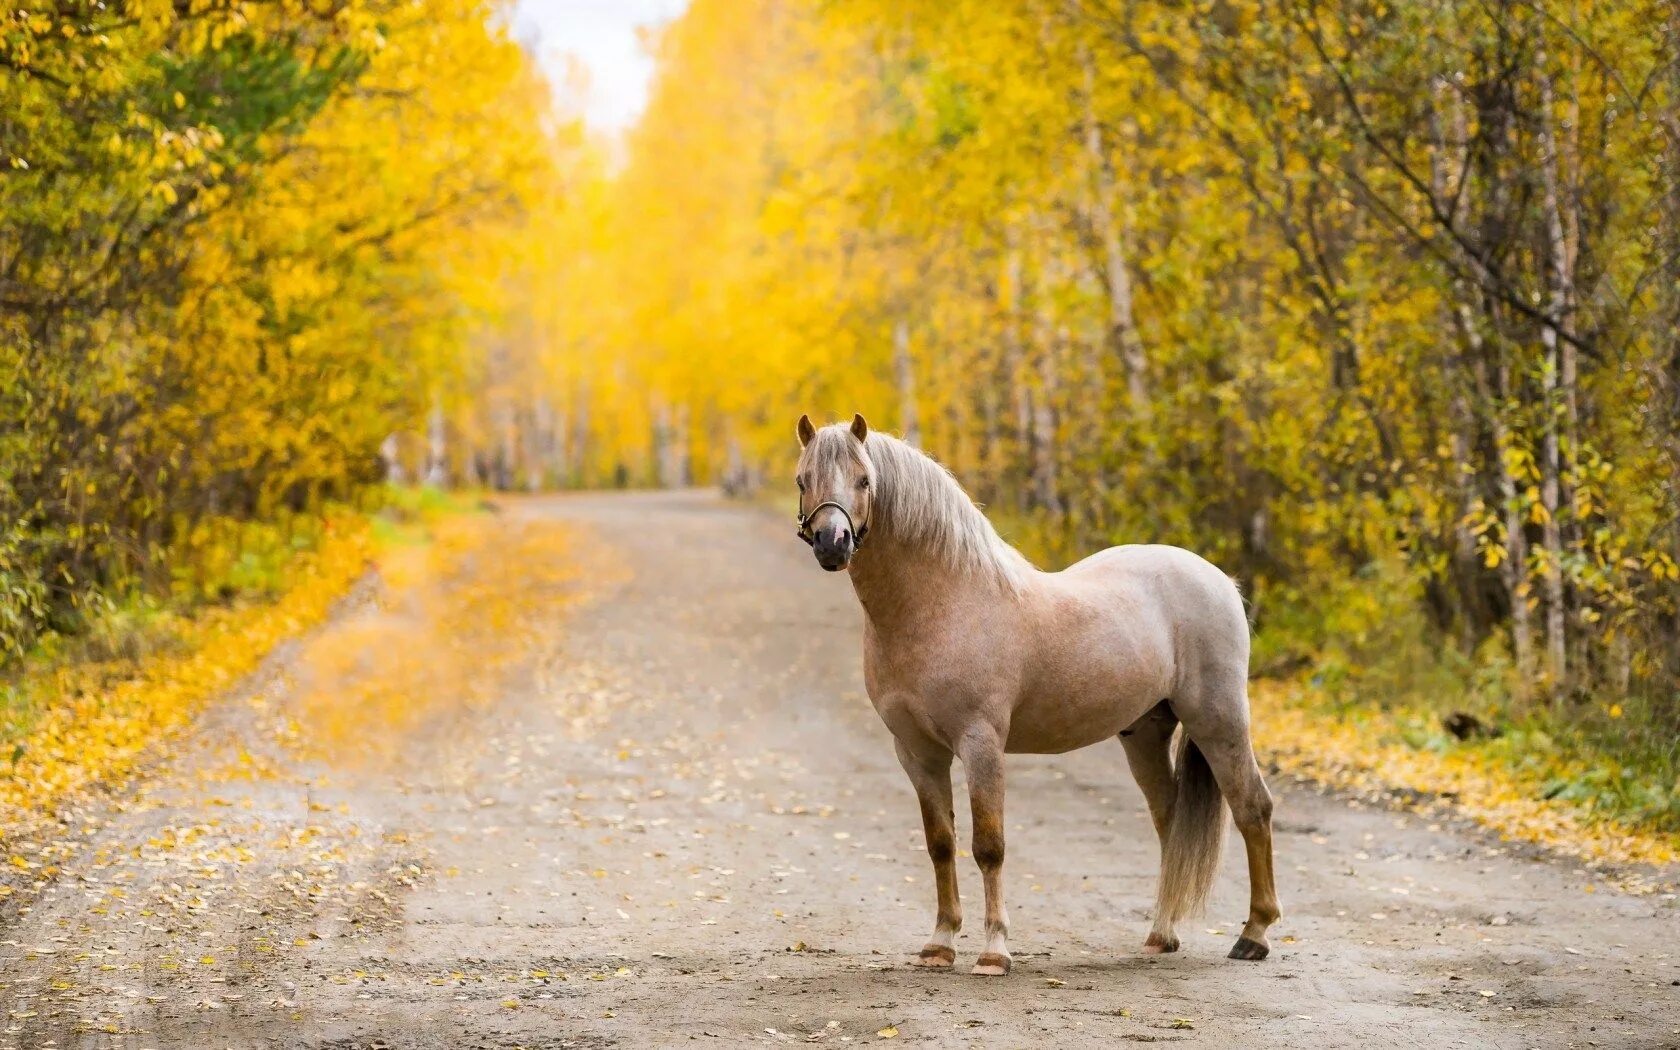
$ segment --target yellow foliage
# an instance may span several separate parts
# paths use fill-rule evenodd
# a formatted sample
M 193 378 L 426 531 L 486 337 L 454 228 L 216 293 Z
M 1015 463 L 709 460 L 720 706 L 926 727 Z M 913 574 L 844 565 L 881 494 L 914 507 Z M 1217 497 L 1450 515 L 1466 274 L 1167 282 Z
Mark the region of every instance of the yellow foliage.
M 510 520 L 512 513 L 453 515 L 435 523 L 428 543 L 391 548 L 378 557 L 377 590 L 368 606 L 304 648 L 293 670 L 302 694 L 288 707 L 297 724 L 288 741 L 305 754 L 351 765 L 383 762 L 405 753 L 412 730 L 438 715 L 474 710 L 506 697 L 509 675 L 533 658 L 541 626 L 585 593 L 577 578 L 584 563 L 593 569 L 585 585 L 601 582 L 611 570 L 597 557 L 584 560 L 570 531 L 550 522 Z
M 253 671 L 276 644 L 318 624 L 367 566 L 371 550 L 368 530 L 364 522 L 342 518 L 317 551 L 300 556 L 293 586 L 276 601 L 243 608 L 207 610 L 182 631 L 179 654 L 159 654 L 129 669 L 132 674 L 110 686 L 103 684 L 109 667 L 77 665 L 60 672 L 41 701 L 47 709 L 31 733 L 17 743 L 17 757 L 0 778 L 0 836 L 9 839 L 24 837 L 41 821 L 78 809 L 89 789 L 122 781 L 136 766 L 145 751 L 184 724 L 204 703 Z
M 1639 831 L 1611 817 L 1593 814 L 1570 801 L 1543 797 L 1546 778 L 1583 773 L 1580 763 L 1552 762 L 1542 774 L 1524 774 L 1468 746 L 1429 751 L 1402 739 L 1406 724 L 1434 720 L 1432 712 L 1363 710 L 1338 716 L 1326 713 L 1305 687 L 1263 682 L 1253 690 L 1255 744 L 1284 773 L 1342 790 L 1375 795 L 1427 814 L 1467 816 L 1508 840 L 1533 844 L 1584 860 L 1612 865 L 1665 865 L 1680 860 L 1680 834 Z M 1622 879 L 1630 889 L 1651 889 L 1651 884 L 1629 874 Z

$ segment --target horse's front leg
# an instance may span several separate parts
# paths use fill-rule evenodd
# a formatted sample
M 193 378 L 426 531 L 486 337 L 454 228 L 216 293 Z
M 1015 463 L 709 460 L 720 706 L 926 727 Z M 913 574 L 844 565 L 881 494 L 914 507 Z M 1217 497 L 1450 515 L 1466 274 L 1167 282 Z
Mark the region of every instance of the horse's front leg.
M 1007 943 L 1008 919 L 1003 894 L 1002 873 L 1005 851 L 1004 813 L 1005 778 L 1004 773 L 1004 751 L 1001 737 L 989 727 L 974 729 L 962 739 L 960 753 L 969 786 L 973 829 L 973 855 L 983 875 L 986 913 L 985 947 L 972 971 L 975 975 L 1002 976 L 1009 972 L 1012 962 Z
M 938 969 L 951 969 L 955 960 L 954 942 L 962 921 L 955 862 L 955 836 L 951 771 L 952 753 L 929 746 L 926 753 L 915 753 L 901 741 L 896 741 L 897 756 L 916 790 L 924 825 L 927 852 L 933 865 L 937 896 L 937 911 L 934 933 L 920 952 L 915 965 Z

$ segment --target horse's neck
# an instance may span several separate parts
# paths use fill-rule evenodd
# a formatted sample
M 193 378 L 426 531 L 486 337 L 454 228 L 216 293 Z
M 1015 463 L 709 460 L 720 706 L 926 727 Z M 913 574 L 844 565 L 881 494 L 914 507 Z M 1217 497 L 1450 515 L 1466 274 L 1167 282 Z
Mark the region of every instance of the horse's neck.
M 962 574 L 931 552 L 902 544 L 894 538 L 882 536 L 883 542 L 855 554 L 849 570 L 852 584 L 866 615 L 879 633 L 908 628 L 927 615 L 935 615 L 972 596 L 977 600 L 981 592 L 996 587 L 991 581 Z

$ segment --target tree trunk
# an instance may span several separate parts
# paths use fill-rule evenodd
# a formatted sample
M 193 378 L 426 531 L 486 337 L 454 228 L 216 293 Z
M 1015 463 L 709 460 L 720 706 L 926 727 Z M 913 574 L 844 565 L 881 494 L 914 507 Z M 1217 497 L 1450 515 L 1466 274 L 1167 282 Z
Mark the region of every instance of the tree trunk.
M 401 452 L 401 442 L 397 433 L 393 432 L 384 439 L 379 448 L 380 457 L 383 463 L 386 483 L 392 485 L 402 485 L 406 483 L 407 477 L 402 463 Z
M 1565 236 L 1560 195 L 1553 87 L 1543 46 L 1536 50 L 1534 64 L 1541 95 L 1538 121 L 1545 229 L 1548 257 L 1545 265 L 1548 290 L 1545 318 L 1541 326 L 1543 411 L 1540 461 L 1543 551 L 1542 578 L 1545 594 L 1548 687 L 1555 702 L 1565 694 L 1568 679 L 1567 618 L 1561 514 L 1563 429 L 1568 421 L 1564 401 L 1573 399 L 1573 390 L 1565 395 L 1565 376 L 1572 386 L 1575 372 L 1572 333 L 1567 324 L 1573 297 L 1570 251 Z
M 1004 281 L 1007 297 L 1003 327 L 1003 383 L 1010 392 L 1014 434 L 1013 454 L 1017 464 L 1024 462 L 1031 445 L 1033 405 L 1031 387 L 1026 381 L 1024 364 L 1023 331 L 1024 320 L 1023 305 L 1024 269 L 1022 253 L 1012 228 L 1007 236 L 1010 242 L 1006 256 Z M 1025 510 L 1030 505 L 1031 493 L 1027 480 L 1031 468 L 1022 469 L 1018 467 L 1007 472 L 1014 484 L 1014 496 L 1018 509 Z
M 1495 348 L 1496 402 L 1491 410 L 1494 452 L 1494 476 L 1503 511 L 1504 553 L 1500 566 L 1500 574 L 1510 605 L 1513 657 L 1521 679 L 1528 682 L 1533 670 L 1533 649 L 1526 539 L 1524 533 L 1524 521 L 1515 478 L 1511 472 L 1508 453 L 1515 450 L 1510 429 L 1503 416 L 1503 405 L 1510 402 L 1512 392 L 1510 366 L 1503 346 Z
M 1661 435 L 1667 460 L 1668 480 L 1666 485 L 1670 557 L 1680 566 L 1680 62 L 1670 62 L 1668 80 L 1669 97 L 1661 118 L 1665 132 L 1662 194 L 1661 233 L 1658 239 L 1664 294 L 1658 319 L 1652 372 L 1655 405 L 1653 434 Z M 1662 663 L 1671 677 L 1680 679 L 1680 614 L 1668 617 L 1668 641 Z M 1668 38 L 1670 42 L 1680 41 L 1680 3 L 1668 4 Z M 1667 587 L 1670 601 L 1680 603 L 1680 585 L 1671 580 Z M 1670 715 L 1680 721 L 1680 710 Z
M 577 385 L 572 416 L 572 436 L 568 453 L 574 478 L 574 484 L 585 485 L 597 480 L 586 476 L 590 471 L 591 390 L 587 381 L 579 381 Z
M 520 459 L 518 414 L 511 396 L 503 396 L 496 412 L 498 418 L 501 441 L 496 457 L 496 466 L 494 484 L 497 491 L 510 491 L 513 487 Z
M 904 440 L 913 447 L 921 447 L 921 435 L 917 407 L 913 361 L 910 352 L 910 341 L 908 321 L 901 317 L 895 322 L 892 333 L 895 380 L 899 399 L 900 425 Z
M 565 487 L 573 483 L 573 464 L 570 452 L 570 434 L 568 413 L 558 410 L 554 413 L 551 463 L 552 481 L 556 487 Z
M 1119 205 L 1115 172 L 1103 141 L 1102 130 L 1095 113 L 1095 71 L 1088 50 L 1081 48 L 1085 93 L 1085 147 L 1092 170 L 1091 220 L 1102 249 L 1108 312 L 1108 343 L 1111 351 L 1120 361 L 1126 377 L 1128 405 L 1135 420 L 1148 420 L 1150 413 L 1146 350 L 1135 324 L 1131 281 L 1126 266 L 1124 242 L 1117 210 Z
M 436 487 L 447 487 L 450 481 L 450 476 L 447 457 L 447 438 L 445 414 L 441 403 L 435 399 L 429 414 L 428 427 L 428 459 L 425 477 L 425 485 Z
M 1059 378 L 1056 353 L 1057 331 L 1053 309 L 1052 255 L 1048 245 L 1044 245 L 1037 273 L 1038 287 L 1035 297 L 1034 351 L 1037 388 L 1032 419 L 1033 443 L 1033 486 L 1037 504 L 1057 517 L 1062 517 L 1065 508 L 1059 493 L 1056 399 Z
M 1444 352 L 1443 372 L 1449 406 L 1453 476 L 1450 483 L 1455 486 L 1457 519 L 1452 526 L 1453 574 L 1459 597 L 1458 623 L 1460 648 L 1471 653 L 1490 623 L 1480 585 L 1484 570 L 1478 549 L 1479 541 L 1471 525 L 1479 501 L 1482 475 L 1475 462 L 1478 430 L 1471 396 L 1485 390 L 1485 383 L 1476 383 L 1473 362 L 1479 361 L 1484 353 L 1481 337 L 1468 307 L 1469 292 L 1461 276 L 1451 281 L 1451 300 L 1445 304 L 1441 323 Z M 1449 201 L 1455 190 L 1453 172 L 1463 170 L 1462 115 L 1443 78 L 1434 79 L 1434 104 L 1430 112 L 1431 144 L 1431 191 L 1437 203 Z M 1445 111 L 1450 107 L 1456 116 L 1451 122 L 1461 139 L 1450 146 L 1447 141 Z
M 1001 479 L 1001 466 L 1003 458 L 1001 424 L 1001 410 L 998 382 L 982 382 L 979 394 L 980 402 L 981 428 L 979 458 L 980 463 L 978 491 L 980 500 L 988 504 L 995 502 L 998 498 Z
M 687 487 L 694 484 L 694 477 L 692 447 L 692 417 L 690 405 L 686 401 L 677 407 L 674 419 L 674 431 L 672 435 L 671 450 L 673 461 L 671 473 L 676 487 Z
M 531 492 L 542 491 L 553 468 L 554 423 L 552 406 L 546 397 L 533 395 L 529 412 L 529 424 L 525 437 L 525 461 L 526 487 Z

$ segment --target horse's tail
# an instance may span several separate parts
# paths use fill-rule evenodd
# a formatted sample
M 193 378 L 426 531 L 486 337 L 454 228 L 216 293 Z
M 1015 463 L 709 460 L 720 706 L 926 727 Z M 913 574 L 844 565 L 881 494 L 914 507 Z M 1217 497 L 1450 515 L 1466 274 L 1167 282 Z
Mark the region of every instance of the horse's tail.
M 1169 923 L 1202 912 L 1219 866 L 1225 824 L 1223 799 L 1212 771 L 1197 745 L 1181 730 L 1175 765 L 1176 797 L 1163 847 L 1161 877 L 1158 890 L 1157 921 L 1164 917 Z

